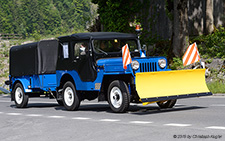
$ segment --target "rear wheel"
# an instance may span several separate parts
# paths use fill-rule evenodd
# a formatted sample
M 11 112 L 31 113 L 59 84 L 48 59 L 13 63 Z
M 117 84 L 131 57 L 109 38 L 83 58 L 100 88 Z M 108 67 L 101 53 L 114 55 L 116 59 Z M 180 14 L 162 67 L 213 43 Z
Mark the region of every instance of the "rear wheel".
M 163 109 L 164 108 L 171 108 L 175 105 L 177 100 L 175 99 L 172 100 L 162 101 L 157 102 L 158 106 Z
M 28 95 L 25 94 L 22 84 L 18 83 L 17 83 L 14 88 L 12 93 L 13 95 L 13 99 L 14 97 L 15 103 L 17 108 L 23 108 L 27 106 L 28 102 Z
M 80 98 L 78 93 L 77 93 L 73 83 L 69 81 L 65 83 L 63 87 L 63 104 L 66 109 L 70 111 L 77 110 L 79 108 L 80 104 Z
M 129 107 L 130 101 L 130 95 L 127 85 L 124 81 L 116 80 L 110 83 L 112 84 L 109 85 L 108 92 L 108 102 L 110 106 L 110 107 L 113 111 L 114 112 L 121 113 L 126 112 Z

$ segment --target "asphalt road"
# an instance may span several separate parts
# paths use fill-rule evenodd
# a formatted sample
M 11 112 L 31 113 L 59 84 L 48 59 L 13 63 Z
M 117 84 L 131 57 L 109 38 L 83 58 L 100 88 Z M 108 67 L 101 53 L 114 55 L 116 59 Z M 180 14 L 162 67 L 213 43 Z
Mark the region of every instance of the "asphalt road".
M 152 104 L 145 106 L 132 104 L 128 112 L 123 114 L 116 114 L 111 111 L 107 103 L 105 102 L 98 103 L 97 101 L 83 101 L 78 111 L 66 111 L 63 106 L 58 106 L 54 99 L 38 98 L 33 98 L 29 100 L 28 108 L 21 109 L 15 108 L 14 102 L 11 102 L 9 96 L 0 95 L 0 141 L 10 141 L 14 140 L 21 141 L 47 141 L 45 140 L 56 141 L 63 140 L 68 141 L 72 140 L 77 141 L 132 141 L 143 140 L 147 141 L 164 140 L 168 141 L 173 140 L 197 140 L 209 141 L 218 140 L 225 140 L 225 95 L 205 97 L 203 98 L 194 98 L 178 100 L 175 108 L 160 110 L 156 104 Z

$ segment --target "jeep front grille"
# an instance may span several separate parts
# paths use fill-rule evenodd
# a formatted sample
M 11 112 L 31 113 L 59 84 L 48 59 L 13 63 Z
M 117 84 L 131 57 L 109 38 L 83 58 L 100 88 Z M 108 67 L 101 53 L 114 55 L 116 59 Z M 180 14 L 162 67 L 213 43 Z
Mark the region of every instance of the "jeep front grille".
M 157 71 L 157 67 L 156 62 L 149 62 L 147 63 L 140 63 L 140 72 L 150 72 Z

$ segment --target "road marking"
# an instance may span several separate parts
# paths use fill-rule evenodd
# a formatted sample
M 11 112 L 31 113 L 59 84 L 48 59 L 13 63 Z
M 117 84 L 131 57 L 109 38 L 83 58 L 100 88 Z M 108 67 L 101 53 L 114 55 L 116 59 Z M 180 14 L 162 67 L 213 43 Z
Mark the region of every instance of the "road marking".
M 12 116 L 23 115 L 20 113 L 5 113 L 8 115 L 14 115 Z
M 88 120 L 92 118 L 82 117 L 75 117 L 71 119 L 80 120 Z
M 154 122 L 144 121 L 131 121 L 128 123 L 141 124 L 149 124 Z
M 221 107 L 225 107 L 225 104 L 213 104 L 210 106 Z
M 116 122 L 121 120 L 115 119 L 102 119 L 98 121 L 111 122 Z
M 191 124 L 182 124 L 174 123 L 170 123 L 168 124 L 164 124 L 164 126 L 170 126 L 183 127 L 191 126 Z
M 0 100 L 0 102 L 7 103 L 12 101 L 8 101 Z
M 57 118 L 55 119 L 65 118 L 65 116 L 48 116 L 48 118 Z
M 209 126 L 211 127 L 206 127 L 204 128 L 213 129 L 218 129 L 225 130 L 225 127 L 219 126 Z
M 44 115 L 36 114 L 28 114 L 25 116 L 34 117 L 40 117 Z
M 3 112 L 0 112 L 0 114 L 3 114 Z

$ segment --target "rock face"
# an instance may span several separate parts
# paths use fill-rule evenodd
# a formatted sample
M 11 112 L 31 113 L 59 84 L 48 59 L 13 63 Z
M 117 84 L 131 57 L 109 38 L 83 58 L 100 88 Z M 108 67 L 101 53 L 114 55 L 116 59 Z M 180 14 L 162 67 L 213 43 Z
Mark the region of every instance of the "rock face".
M 219 71 L 223 68 L 225 64 L 225 60 L 219 59 L 213 59 L 212 62 L 207 66 L 212 70 L 214 70 Z
M 209 82 L 216 80 L 218 80 L 224 82 L 225 82 L 225 59 L 209 59 L 211 60 L 207 59 L 209 60 L 204 60 L 202 61 L 206 62 L 206 68 L 209 72 L 211 74 L 206 77 L 206 81 Z

